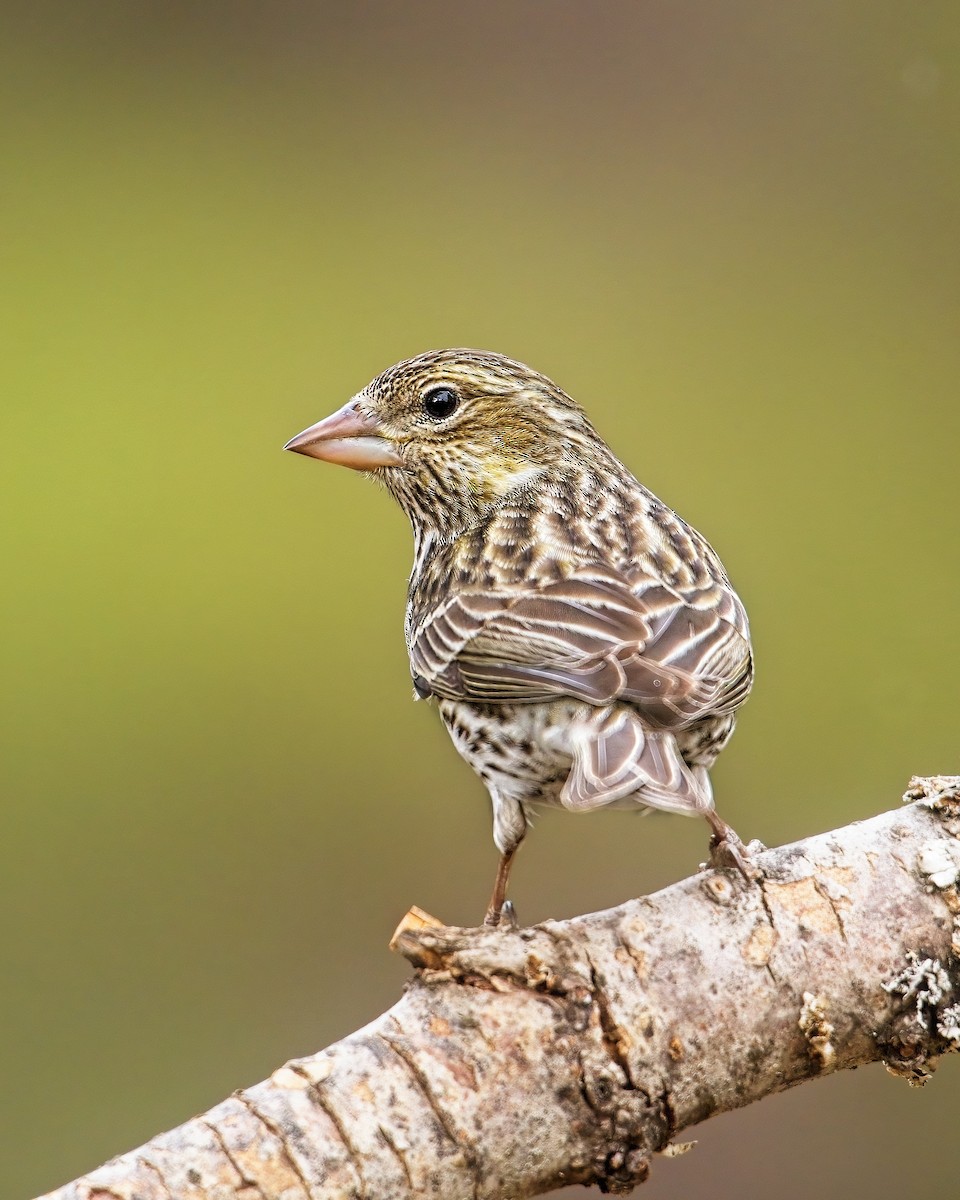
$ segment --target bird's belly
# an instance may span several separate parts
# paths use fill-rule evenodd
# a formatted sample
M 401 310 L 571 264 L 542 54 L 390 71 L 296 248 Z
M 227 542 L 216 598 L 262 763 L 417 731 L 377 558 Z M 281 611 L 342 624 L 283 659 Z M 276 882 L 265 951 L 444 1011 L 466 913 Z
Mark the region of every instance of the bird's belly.
M 480 705 L 457 701 L 440 701 L 440 713 L 458 751 L 492 792 L 522 803 L 547 804 L 559 803 L 560 792 L 572 766 L 572 755 L 566 744 L 565 733 L 584 704 L 575 700 L 560 699 L 549 703 Z

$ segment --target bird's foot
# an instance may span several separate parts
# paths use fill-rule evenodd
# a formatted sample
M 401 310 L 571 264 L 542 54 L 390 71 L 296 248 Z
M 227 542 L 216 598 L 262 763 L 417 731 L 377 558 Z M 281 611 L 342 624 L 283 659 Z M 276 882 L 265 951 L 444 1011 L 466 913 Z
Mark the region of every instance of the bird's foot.
M 713 869 L 736 869 L 748 883 L 755 883 L 762 879 L 762 873 L 752 861 L 749 853 L 738 834 L 712 809 L 705 814 L 712 831 L 710 843 L 711 850 L 709 864 Z
M 484 920 L 484 927 L 494 927 L 506 932 L 513 932 L 520 928 L 515 908 L 511 901 L 505 900 L 498 912 L 492 908 L 488 910 Z
M 758 883 L 763 877 L 763 873 L 753 862 L 748 851 L 737 834 L 731 829 L 722 837 L 712 836 L 710 844 L 711 850 L 709 864 L 713 869 L 736 869 L 747 883 Z

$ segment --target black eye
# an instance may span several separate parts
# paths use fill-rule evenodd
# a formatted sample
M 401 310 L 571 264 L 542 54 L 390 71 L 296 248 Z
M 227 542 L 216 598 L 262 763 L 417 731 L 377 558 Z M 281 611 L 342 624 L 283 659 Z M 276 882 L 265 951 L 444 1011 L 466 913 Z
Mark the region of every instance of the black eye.
M 437 387 L 426 393 L 423 399 L 424 412 L 431 418 L 439 420 L 450 416 L 457 408 L 459 404 L 459 398 L 455 392 L 445 387 Z

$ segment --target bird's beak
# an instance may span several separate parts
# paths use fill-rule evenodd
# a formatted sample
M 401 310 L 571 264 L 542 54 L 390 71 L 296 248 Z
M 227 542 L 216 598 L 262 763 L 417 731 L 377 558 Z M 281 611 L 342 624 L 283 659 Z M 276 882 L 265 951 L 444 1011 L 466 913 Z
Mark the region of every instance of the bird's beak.
M 372 470 L 382 467 L 402 465 L 396 444 L 381 433 L 381 428 L 376 418 L 360 411 L 355 398 L 326 418 L 304 430 L 285 444 L 285 449 L 358 470 Z

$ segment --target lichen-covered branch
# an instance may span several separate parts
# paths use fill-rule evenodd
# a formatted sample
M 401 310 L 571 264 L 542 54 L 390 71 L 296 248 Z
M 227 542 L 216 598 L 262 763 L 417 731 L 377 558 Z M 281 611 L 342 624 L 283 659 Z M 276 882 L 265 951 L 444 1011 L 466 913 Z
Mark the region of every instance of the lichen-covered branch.
M 756 854 L 762 883 L 711 870 L 610 911 L 516 931 L 454 929 L 409 921 L 395 942 L 418 969 L 403 999 L 372 1024 L 315 1056 L 290 1062 L 265 1082 L 238 1093 L 205 1114 L 50 1195 L 57 1200 L 395 1200 L 425 1196 L 456 1200 L 534 1196 L 577 1181 L 624 1194 L 646 1178 L 653 1156 L 698 1122 L 816 1076 L 878 1060 L 912 1083 L 924 1082 L 943 1053 L 960 1048 L 960 776 L 912 781 L 908 807 L 788 846 Z

